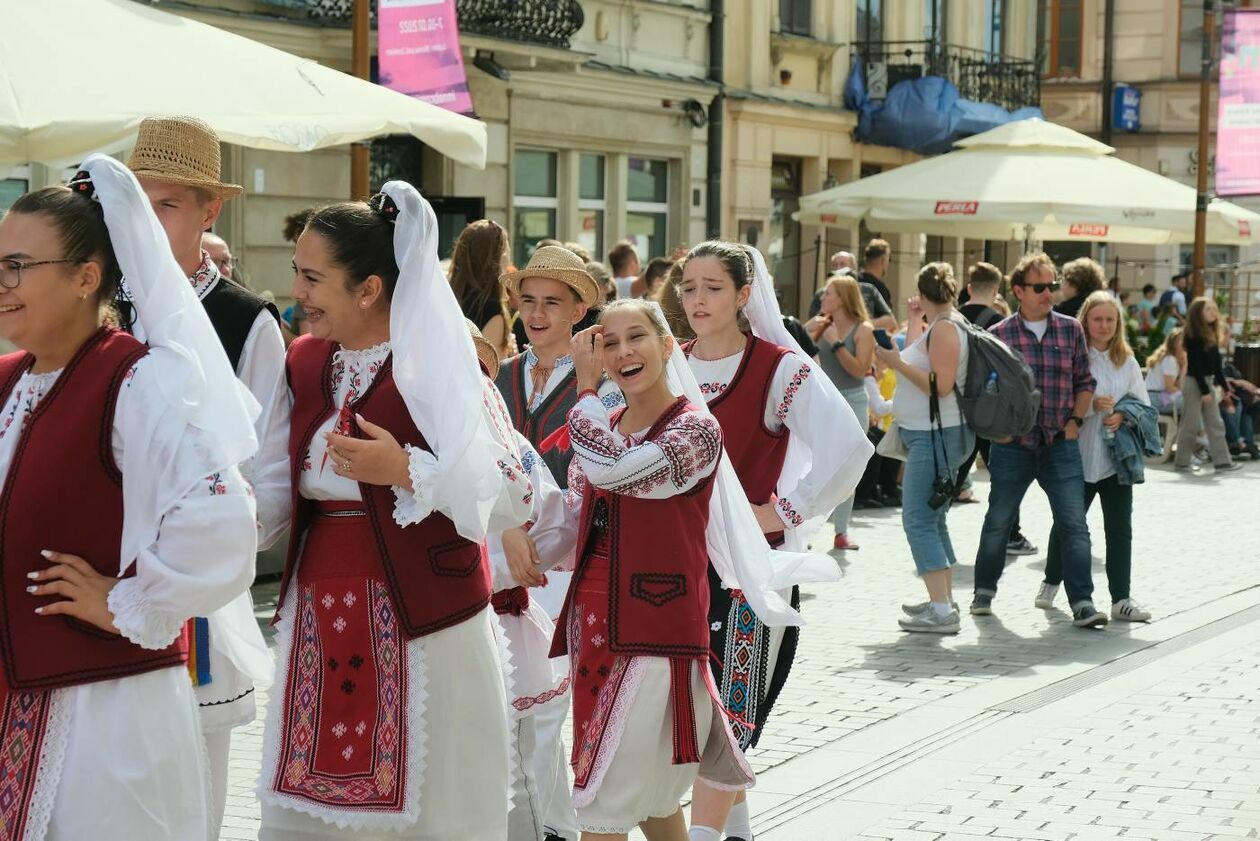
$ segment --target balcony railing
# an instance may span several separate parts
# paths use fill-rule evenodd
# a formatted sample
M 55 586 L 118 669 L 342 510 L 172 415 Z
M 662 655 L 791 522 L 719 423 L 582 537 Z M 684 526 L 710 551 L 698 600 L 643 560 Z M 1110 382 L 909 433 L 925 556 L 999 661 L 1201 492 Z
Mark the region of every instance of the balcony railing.
M 928 41 L 885 41 L 853 44 L 855 53 L 861 57 L 873 96 L 903 80 L 931 76 L 941 76 L 952 82 L 964 99 L 997 104 L 1008 110 L 1040 105 L 1040 71 L 1036 60 L 991 55 L 982 50 Z
M 494 38 L 566 48 L 570 46 L 570 39 L 582 26 L 584 19 L 583 11 L 577 0 L 457 0 L 456 7 L 460 31 Z M 310 17 L 323 20 L 348 20 L 355 0 L 263 0 L 269 3 L 290 8 L 304 8 Z
M 569 48 L 571 37 L 578 32 L 584 21 L 583 10 L 576 0 L 457 0 L 456 5 L 461 31 L 501 39 L 543 44 L 563 48 Z

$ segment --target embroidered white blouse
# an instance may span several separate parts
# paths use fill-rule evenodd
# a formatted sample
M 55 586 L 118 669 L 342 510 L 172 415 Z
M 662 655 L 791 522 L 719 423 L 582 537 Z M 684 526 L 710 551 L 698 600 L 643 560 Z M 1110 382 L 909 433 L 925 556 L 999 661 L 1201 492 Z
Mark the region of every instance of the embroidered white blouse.
M 501 449 L 497 460 L 504 479 L 499 497 L 490 519 L 490 530 L 500 532 L 520 525 L 529 519 L 533 489 L 510 433 L 489 406 L 498 406 L 505 415 L 502 399 L 489 381 L 484 379 L 487 391 L 487 414 Z M 327 444 L 323 435 L 334 430 L 338 421 L 338 414 L 335 410 L 316 431 L 304 456 L 300 471 L 299 492 L 306 499 L 336 501 L 362 500 L 359 485 L 354 480 L 338 475 L 327 458 Z M 330 374 L 335 407 L 339 408 L 359 398 L 369 387 L 390 353 L 389 342 L 360 350 L 339 349 L 335 352 Z M 416 494 L 430 493 L 436 501 L 435 510 L 448 510 L 442 498 L 452 491 L 435 483 L 423 483 L 428 470 L 420 464 L 422 451 L 408 446 L 414 491 L 395 486 L 394 520 L 403 527 L 420 521 L 416 503 Z
M 1097 383 L 1094 393 L 1095 397 L 1110 397 L 1118 401 L 1127 395 L 1135 397 L 1150 406 L 1150 400 L 1140 367 L 1131 354 L 1122 366 L 1115 366 L 1107 353 L 1091 346 L 1089 352 L 1090 369 Z M 1083 465 L 1084 481 L 1095 483 L 1115 474 L 1116 469 L 1103 434 L 1102 415 L 1094 411 L 1091 402 L 1079 435 L 1079 446 Z
M 50 822 L 58 837 L 90 837 L 106 824 L 121 837 L 153 838 L 156 824 L 165 827 L 172 837 L 194 837 L 188 822 L 204 796 L 202 753 L 191 684 L 184 667 L 172 667 L 135 676 L 54 690 L 45 747 L 31 812 L 33 826 L 26 839 L 42 840 Z M 175 641 L 189 617 L 210 614 L 249 588 L 253 578 L 256 541 L 254 501 L 236 466 L 195 481 L 178 505 L 164 515 L 158 540 L 136 559 L 137 574 L 116 584 L 107 601 L 121 635 L 147 649 L 160 649 Z M 177 418 L 177 413 L 162 411 L 166 404 L 147 359 L 141 359 L 129 372 L 119 394 L 114 415 L 112 446 L 115 462 L 124 464 L 124 450 L 150 446 L 150 440 L 135 440 L 139 430 L 152 428 L 157 417 Z M 0 482 L 7 476 L 17 443 L 34 410 L 62 373 L 56 372 L 23 375 L 0 411 Z M 194 429 L 184 436 L 184 447 L 173 454 L 166 479 L 197 476 L 202 462 Z M 153 481 L 159 478 L 123 474 L 123 483 Z M 49 550 L 57 550 L 56 535 L 49 535 Z
M 821 390 L 835 387 L 816 375 L 805 361 L 793 355 L 783 357 L 775 373 L 763 415 L 767 429 L 776 432 L 786 426 L 791 434 L 800 436 L 810 445 L 811 465 L 808 473 L 800 478 L 790 496 L 779 496 L 777 512 L 785 527 L 794 528 L 812 518 L 827 515 L 847 496 L 856 480 L 849 468 L 851 455 L 828 442 L 829 431 L 835 427 L 835 420 Z M 718 360 L 702 360 L 692 353 L 688 361 L 706 401 L 710 402 L 727 389 L 738 371 L 744 350 Z M 778 484 L 782 487 L 793 477 L 783 476 Z

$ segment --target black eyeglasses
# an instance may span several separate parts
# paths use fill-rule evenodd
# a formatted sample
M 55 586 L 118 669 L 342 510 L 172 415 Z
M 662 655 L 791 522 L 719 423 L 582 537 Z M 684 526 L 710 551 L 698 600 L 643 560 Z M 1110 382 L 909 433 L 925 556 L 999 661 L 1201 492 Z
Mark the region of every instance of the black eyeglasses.
M 1015 284 L 1032 291 L 1036 294 L 1041 294 L 1047 291 L 1055 292 L 1059 290 L 1061 286 L 1061 282 L 1053 282 L 1049 283 Z
M 87 261 L 77 259 L 63 258 L 59 259 L 23 262 L 11 259 L 0 260 L 0 287 L 8 289 L 17 289 L 21 282 L 21 271 L 45 265 L 60 264 L 79 264 Z

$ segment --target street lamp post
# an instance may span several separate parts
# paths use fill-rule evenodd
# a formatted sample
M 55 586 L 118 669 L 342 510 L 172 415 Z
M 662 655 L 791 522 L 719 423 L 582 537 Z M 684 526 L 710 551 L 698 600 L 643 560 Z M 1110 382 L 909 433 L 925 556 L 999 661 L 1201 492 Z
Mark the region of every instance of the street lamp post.
M 369 44 L 371 0 L 354 0 L 352 15 L 352 70 L 356 77 L 366 80 L 370 78 L 370 59 Z M 365 200 L 369 194 L 369 174 L 370 146 L 368 141 L 361 141 L 351 144 L 351 200 Z
M 1204 289 L 1204 272 L 1206 253 L 1206 225 L 1207 209 L 1210 198 L 1208 190 L 1209 128 L 1211 89 L 1211 73 L 1213 61 L 1214 0 L 1203 0 L 1203 28 L 1199 107 L 1197 190 L 1195 225 L 1195 237 L 1192 261 L 1193 297 L 1202 296 Z

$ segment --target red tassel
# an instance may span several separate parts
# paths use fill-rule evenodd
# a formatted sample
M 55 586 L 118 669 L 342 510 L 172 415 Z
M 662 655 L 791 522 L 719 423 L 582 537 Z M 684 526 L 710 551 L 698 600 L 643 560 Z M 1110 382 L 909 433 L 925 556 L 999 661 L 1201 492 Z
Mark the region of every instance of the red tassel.
M 554 449 L 557 449 L 563 452 L 569 451 L 571 447 L 571 442 L 567 423 L 541 441 L 538 448 L 541 453 L 547 453 Z

